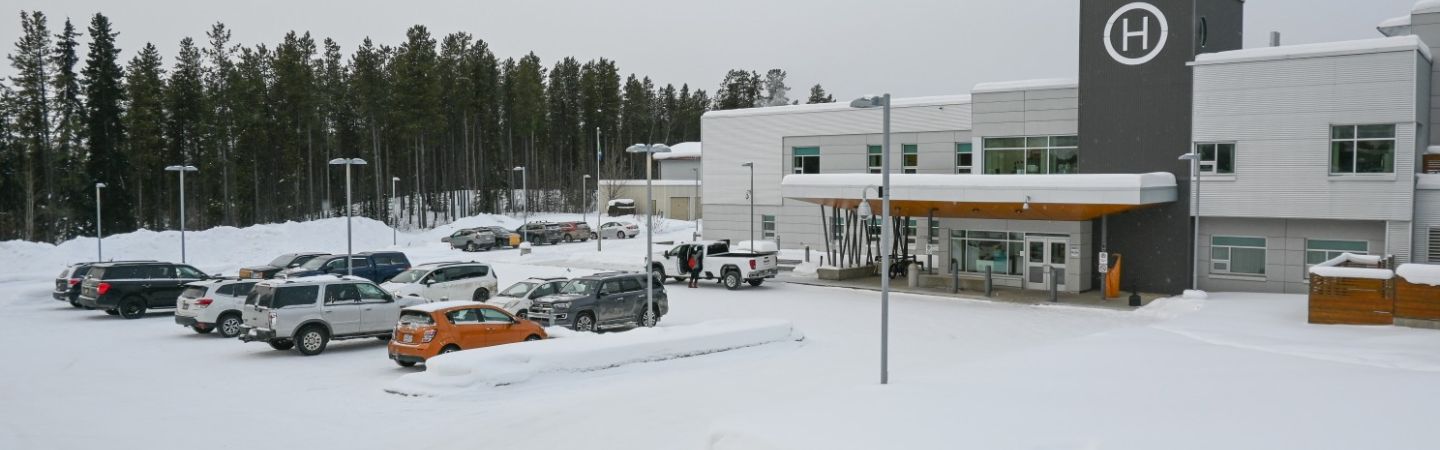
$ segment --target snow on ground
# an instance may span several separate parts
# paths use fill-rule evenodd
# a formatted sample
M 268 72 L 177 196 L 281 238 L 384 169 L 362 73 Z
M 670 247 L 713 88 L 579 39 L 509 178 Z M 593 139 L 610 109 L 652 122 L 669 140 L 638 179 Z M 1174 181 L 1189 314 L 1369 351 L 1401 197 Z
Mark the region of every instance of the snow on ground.
M 385 393 L 384 389 L 424 368 L 399 368 L 387 359 L 384 343 L 373 340 L 338 341 L 315 358 L 191 332 L 174 324 L 167 312 L 128 321 L 50 300 L 51 279 L 64 263 L 90 258 L 94 240 L 57 246 L 0 242 L 0 339 L 11 341 L 0 376 L 0 449 L 115 449 L 249 448 L 248 436 L 294 448 L 550 449 L 857 448 L 1434 448 L 1425 431 L 1440 417 L 1440 392 L 1434 389 L 1440 333 L 1425 329 L 1306 325 L 1304 296 L 1210 293 L 1208 299 L 1168 299 L 1133 312 L 961 300 L 906 294 L 891 295 L 890 386 L 878 386 L 878 296 L 874 292 L 776 283 L 731 292 L 709 282 L 696 289 L 669 284 L 670 313 L 661 321 L 662 330 L 718 320 L 782 319 L 804 332 L 805 340 L 593 371 L 549 374 L 519 384 L 475 389 L 457 396 L 409 397 Z M 468 259 L 491 262 L 503 286 L 530 276 L 582 275 L 598 270 L 637 267 L 643 259 L 644 239 L 606 240 L 600 253 L 593 242 L 536 247 L 532 256 L 509 250 L 475 253 L 452 251 L 437 240 L 457 227 L 519 220 L 483 215 L 423 233 L 401 233 L 400 246 L 415 262 Z M 291 250 L 343 251 L 343 221 L 333 220 L 191 233 L 191 257 L 203 270 L 229 272 Z M 173 258 L 169 233 L 107 237 L 107 256 Z M 356 251 L 390 248 L 388 230 L 356 221 Z M 685 223 L 664 222 L 661 240 L 689 238 Z M 535 215 L 548 220 L 566 220 L 564 215 Z M 522 343 L 502 351 L 522 353 Z M 458 353 L 480 355 L 500 348 Z
M 402 376 L 386 390 L 397 394 L 430 396 L 473 393 L 474 389 L 515 385 L 539 376 L 572 375 L 576 373 L 617 368 L 626 365 L 705 355 L 783 341 L 797 341 L 804 338 L 788 321 L 776 319 L 719 319 L 695 324 L 639 329 L 621 333 L 577 333 L 563 338 L 551 339 L 522 346 L 514 345 L 481 351 L 459 352 L 427 360 L 425 371 Z

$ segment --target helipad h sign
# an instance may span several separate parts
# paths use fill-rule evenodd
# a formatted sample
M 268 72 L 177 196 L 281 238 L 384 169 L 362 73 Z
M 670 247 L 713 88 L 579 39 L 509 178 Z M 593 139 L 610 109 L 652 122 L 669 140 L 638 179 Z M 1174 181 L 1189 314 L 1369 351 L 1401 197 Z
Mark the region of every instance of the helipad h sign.
M 1147 63 L 1162 51 L 1168 38 L 1168 23 L 1164 14 L 1152 4 L 1144 2 L 1134 2 L 1122 6 L 1111 15 L 1104 29 L 1105 48 L 1111 57 L 1122 64 L 1135 66 Z

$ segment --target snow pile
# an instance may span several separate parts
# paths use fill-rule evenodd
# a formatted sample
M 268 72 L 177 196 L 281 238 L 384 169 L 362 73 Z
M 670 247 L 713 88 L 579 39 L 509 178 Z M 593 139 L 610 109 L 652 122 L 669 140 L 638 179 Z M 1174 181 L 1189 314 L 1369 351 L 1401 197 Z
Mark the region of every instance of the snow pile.
M 1142 307 L 1135 310 L 1134 314 L 1141 316 L 1162 320 L 1173 319 L 1199 310 L 1204 307 L 1207 296 L 1198 296 L 1188 295 L 1192 292 L 1204 292 L 1187 290 L 1185 295 L 1181 297 L 1172 297 L 1157 299 Z
M 1355 278 L 1386 280 L 1393 278 L 1394 274 L 1391 270 L 1378 268 L 1352 267 L 1343 267 L 1342 264 L 1377 265 L 1380 261 L 1380 255 L 1360 255 L 1348 253 L 1344 253 L 1336 257 L 1311 267 L 1309 273 L 1324 277 Z
M 702 155 L 702 142 L 684 142 L 670 146 L 671 151 L 664 153 L 657 153 L 652 157 L 656 160 L 685 159 L 700 159 Z
M 517 384 L 543 374 L 584 372 L 608 369 L 627 365 L 689 357 L 782 341 L 804 339 L 789 321 L 774 319 L 724 319 L 673 327 L 639 328 L 620 333 L 606 334 L 577 333 L 563 338 L 463 351 L 437 357 L 427 361 L 427 371 L 403 376 L 388 387 L 385 391 L 407 395 L 437 396 L 462 390 Z
M 773 241 L 765 241 L 767 240 L 755 241 L 745 240 L 739 242 L 731 247 L 732 251 L 739 251 L 744 250 L 756 252 L 777 252 L 779 249 L 777 244 Z
M 1414 264 L 1401 264 L 1394 273 L 1409 282 L 1415 284 L 1420 284 L 1434 286 L 1440 286 L 1440 265 Z
M 1187 289 L 1182 293 L 1182 298 L 1186 299 L 1201 300 L 1208 298 L 1208 293 L 1202 290 L 1197 290 Z

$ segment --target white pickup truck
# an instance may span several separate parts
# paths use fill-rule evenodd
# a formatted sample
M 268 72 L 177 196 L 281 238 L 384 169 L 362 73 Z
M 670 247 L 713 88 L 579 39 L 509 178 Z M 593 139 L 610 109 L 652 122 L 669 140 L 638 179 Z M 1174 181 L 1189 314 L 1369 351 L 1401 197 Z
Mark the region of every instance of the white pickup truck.
M 696 241 L 676 244 L 671 248 L 653 255 L 651 271 L 653 277 L 663 282 L 668 277 L 683 281 L 688 279 L 690 273 L 687 269 L 689 256 L 694 251 L 704 251 L 703 257 L 700 258 L 701 271 L 700 278 L 707 280 L 718 280 L 729 290 L 739 289 L 743 280 L 753 286 L 759 286 L 768 278 L 775 278 L 778 272 L 778 258 L 772 242 L 760 241 L 752 246 L 749 241 L 744 241 L 733 250 L 728 241 Z M 751 247 L 758 247 L 760 251 L 751 251 Z

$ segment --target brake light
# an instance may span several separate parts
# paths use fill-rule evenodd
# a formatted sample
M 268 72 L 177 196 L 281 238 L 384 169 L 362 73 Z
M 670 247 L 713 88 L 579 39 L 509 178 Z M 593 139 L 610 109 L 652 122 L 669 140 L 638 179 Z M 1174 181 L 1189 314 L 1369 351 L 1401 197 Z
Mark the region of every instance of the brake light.
M 107 282 L 102 282 L 97 285 L 97 295 L 105 295 L 110 288 L 110 284 Z
M 749 265 L 750 269 L 754 270 L 756 267 L 756 260 L 752 259 L 749 260 Z
M 422 339 L 422 343 L 428 343 L 432 341 L 436 335 L 436 329 L 431 329 L 424 332 Z
M 74 286 L 80 283 L 81 280 L 77 278 L 71 278 L 67 281 L 69 286 Z
M 213 303 L 213 299 L 209 298 L 202 298 L 197 300 L 194 304 L 198 307 L 202 308 L 207 307 Z

